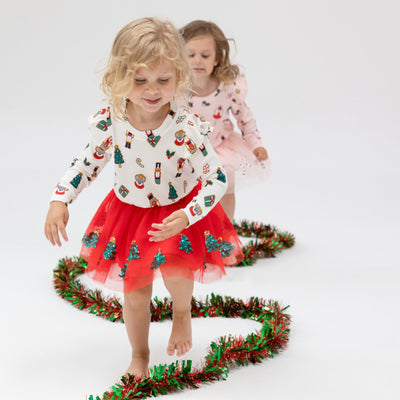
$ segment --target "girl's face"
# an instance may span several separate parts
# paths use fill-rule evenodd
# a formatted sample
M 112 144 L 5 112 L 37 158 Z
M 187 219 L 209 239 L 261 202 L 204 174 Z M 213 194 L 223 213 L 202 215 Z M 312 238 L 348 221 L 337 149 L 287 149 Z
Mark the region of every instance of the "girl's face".
M 215 43 L 214 38 L 208 34 L 195 37 L 189 40 L 186 44 L 187 51 L 189 64 L 191 68 L 194 79 L 199 79 L 210 76 L 218 62 L 216 58 L 216 54 Z
M 176 88 L 176 70 L 172 63 L 168 62 L 163 62 L 157 66 L 147 67 L 140 67 L 136 72 L 132 88 L 128 95 L 129 100 L 142 111 L 149 114 L 157 113 L 160 110 L 173 99 Z

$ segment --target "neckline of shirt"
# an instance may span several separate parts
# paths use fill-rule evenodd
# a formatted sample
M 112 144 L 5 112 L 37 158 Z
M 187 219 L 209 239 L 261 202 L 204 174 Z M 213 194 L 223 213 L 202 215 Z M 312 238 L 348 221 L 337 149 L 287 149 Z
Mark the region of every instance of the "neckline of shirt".
M 138 134 L 143 134 L 143 139 L 146 140 L 147 138 L 147 133 L 145 132 L 153 132 L 153 134 L 157 134 L 161 136 L 162 136 L 163 133 L 168 132 L 168 129 L 173 122 L 175 118 L 177 110 L 177 106 L 175 102 L 176 101 L 171 101 L 169 110 L 165 118 L 162 123 L 158 128 L 150 130 L 140 130 L 136 128 L 131 124 L 127 118 L 127 117 L 124 118 L 124 122 L 127 126 L 129 131 L 134 132 Z
M 189 96 L 191 99 L 195 98 L 202 99 L 206 99 L 210 97 L 215 97 L 217 92 L 219 93 L 219 92 L 223 91 L 225 85 L 223 81 L 221 81 L 218 86 L 214 91 L 209 94 L 205 96 L 201 96 L 193 95 L 190 91 Z

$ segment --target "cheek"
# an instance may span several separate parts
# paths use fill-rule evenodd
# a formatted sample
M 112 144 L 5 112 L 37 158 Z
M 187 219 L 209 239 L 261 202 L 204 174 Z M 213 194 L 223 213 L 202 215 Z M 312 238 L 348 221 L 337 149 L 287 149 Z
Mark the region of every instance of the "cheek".
M 135 87 L 131 89 L 128 93 L 127 97 L 130 98 L 134 98 L 137 94 L 138 91 L 137 88 L 136 89 Z
M 172 83 L 171 81 L 170 84 L 168 86 L 168 91 L 170 94 L 174 94 L 176 90 L 177 85 L 177 81 L 175 79 Z

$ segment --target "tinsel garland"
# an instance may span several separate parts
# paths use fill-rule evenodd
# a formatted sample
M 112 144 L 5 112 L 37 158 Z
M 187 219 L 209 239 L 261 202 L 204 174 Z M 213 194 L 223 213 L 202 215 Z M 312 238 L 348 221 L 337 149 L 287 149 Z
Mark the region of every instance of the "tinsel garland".
M 201 383 L 216 381 L 227 377 L 230 369 L 237 366 L 247 365 L 261 362 L 264 358 L 272 357 L 285 348 L 287 344 L 289 332 L 290 316 L 285 313 L 287 307 L 282 308 L 278 303 L 272 300 L 268 301 L 252 296 L 248 302 L 226 296 L 210 294 L 204 302 L 192 298 L 192 318 L 211 317 L 240 318 L 252 319 L 262 324 L 261 330 L 250 334 L 245 337 L 231 335 L 222 337 L 210 344 L 210 349 L 204 360 L 202 368 L 193 368 L 190 359 L 168 365 L 160 365 L 150 368 L 148 377 L 138 379 L 132 376 L 124 377 L 107 392 L 100 397 L 89 396 L 89 400 L 116 400 L 145 398 L 186 388 L 198 388 Z M 76 278 L 86 270 L 86 261 L 80 258 L 65 258 L 59 261 L 58 267 L 54 271 L 54 283 L 57 293 L 63 298 L 79 309 L 86 309 L 91 313 L 113 322 L 123 322 L 122 311 L 122 305 L 117 297 L 104 298 L 100 290 L 93 290 L 85 288 Z M 159 322 L 172 318 L 172 308 L 171 299 L 167 298 L 161 300 L 156 297 L 151 301 L 151 322 Z
M 198 388 L 201 383 L 224 379 L 231 368 L 261 362 L 264 358 L 272 357 L 286 347 L 289 334 L 290 316 L 285 313 L 287 307 L 282 308 L 276 301 L 267 301 L 253 296 L 248 302 L 230 297 L 212 294 L 203 302 L 192 297 L 192 318 L 211 317 L 240 318 L 251 319 L 261 323 L 262 329 L 245 337 L 227 335 L 210 344 L 210 349 L 202 364 L 202 368 L 193 368 L 190 359 L 168 365 L 160 365 L 150 368 L 148 377 L 138 379 L 130 375 L 122 377 L 121 381 L 100 397 L 89 396 L 89 400 L 114 400 L 146 398 L 186 388 Z M 54 272 L 54 285 L 57 293 L 77 308 L 102 317 L 112 322 L 123 322 L 121 303 L 117 297 L 105 298 L 100 290 L 91 290 L 83 286 L 77 277 L 85 272 L 87 262 L 81 258 L 63 258 Z M 250 241 L 243 249 L 246 258 L 239 266 L 252 265 L 259 257 L 274 257 L 277 252 L 294 245 L 294 238 L 291 234 L 279 232 L 270 226 L 243 221 L 241 225 L 233 224 L 239 235 L 256 238 L 256 242 Z M 158 322 L 172 318 L 171 300 L 167 298 L 161 300 L 155 297 L 150 305 L 152 322 Z
M 235 266 L 237 267 L 244 266 L 249 266 L 254 264 L 258 258 L 270 258 L 275 257 L 276 253 L 291 247 L 295 244 L 295 238 L 293 234 L 286 232 L 280 232 L 276 227 L 255 222 L 250 222 L 246 220 L 242 220 L 240 223 L 233 222 L 233 225 L 238 235 L 245 237 L 251 237 L 256 239 L 254 240 L 250 240 L 247 245 L 243 246 L 242 249 L 245 257 L 243 261 Z

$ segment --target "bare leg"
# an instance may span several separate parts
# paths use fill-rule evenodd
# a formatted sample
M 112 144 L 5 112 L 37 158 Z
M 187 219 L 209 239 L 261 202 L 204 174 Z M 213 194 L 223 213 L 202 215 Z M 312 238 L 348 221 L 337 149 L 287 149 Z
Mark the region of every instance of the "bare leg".
M 220 203 L 230 221 L 233 222 L 235 209 L 235 202 L 236 204 L 235 198 L 235 194 L 233 193 L 229 193 L 224 195 L 220 201 Z
M 124 295 L 123 314 L 125 325 L 130 343 L 132 348 L 132 360 L 126 372 L 139 377 L 145 376 L 148 372 L 149 354 L 150 354 L 148 342 L 151 315 L 150 312 L 150 304 L 152 293 L 152 284 L 148 285 L 148 286 L 134 290 Z
M 173 323 L 172 330 L 167 349 L 167 354 L 171 356 L 175 354 L 179 357 L 185 354 L 191 349 L 192 345 L 191 316 L 191 301 L 193 293 L 193 288 L 194 284 L 192 280 L 180 277 L 164 277 L 164 282 L 167 289 L 171 295 L 173 303 Z

